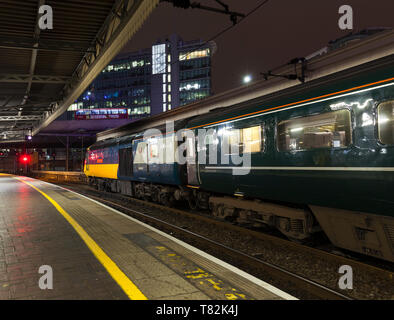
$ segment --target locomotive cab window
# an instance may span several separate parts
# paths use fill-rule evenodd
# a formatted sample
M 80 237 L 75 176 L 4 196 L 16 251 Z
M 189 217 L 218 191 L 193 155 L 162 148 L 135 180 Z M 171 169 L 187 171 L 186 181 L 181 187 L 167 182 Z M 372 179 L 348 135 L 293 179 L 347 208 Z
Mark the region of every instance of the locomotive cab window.
M 348 146 L 351 142 L 351 115 L 349 109 L 337 110 L 339 111 L 328 112 L 316 115 L 283 121 L 278 124 L 278 150 L 281 151 L 304 150 L 318 148 L 340 148 Z
M 381 103 L 378 107 L 378 129 L 379 141 L 384 144 L 390 145 L 394 145 L 394 100 Z

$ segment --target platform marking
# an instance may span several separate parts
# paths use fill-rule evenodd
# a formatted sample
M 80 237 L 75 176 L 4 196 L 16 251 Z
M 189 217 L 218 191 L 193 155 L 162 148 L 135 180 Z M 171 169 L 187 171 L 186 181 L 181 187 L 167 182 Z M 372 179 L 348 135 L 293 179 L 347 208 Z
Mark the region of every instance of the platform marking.
M 79 196 L 83 198 L 93 202 L 125 218 L 143 226 L 168 239 L 205 258 L 248 280 L 257 285 L 265 289 L 286 300 L 298 300 L 297 298 L 291 295 L 248 273 L 213 256 L 191 245 L 149 225 L 140 221 L 121 212 L 104 204 L 69 189 L 43 181 L 40 182 L 66 190 Z
M 214 300 L 221 300 L 225 299 L 230 300 L 254 300 L 255 298 L 245 292 L 241 292 L 239 288 L 234 287 L 231 283 L 223 279 L 199 266 L 199 264 L 189 259 L 185 256 L 176 252 L 175 250 L 163 245 L 161 242 L 143 233 L 134 233 L 130 234 L 124 234 L 125 237 L 135 244 L 136 244 L 159 261 L 163 263 L 173 271 L 202 292 Z
M 14 177 L 13 178 L 22 182 L 28 185 L 43 195 L 59 212 L 71 225 L 92 252 L 117 283 L 131 300 L 148 300 L 143 294 L 125 274 L 121 270 L 101 248 L 75 220 L 54 200 L 48 195 L 35 186 L 28 182 L 20 178 Z
M 229 283 L 220 279 L 215 275 L 201 268 L 195 263 L 178 254 L 174 251 L 162 245 L 151 248 L 146 248 L 150 251 L 154 251 L 151 249 L 156 249 L 154 256 L 161 258 L 159 259 L 172 268 L 170 269 L 176 270 L 180 273 L 191 283 L 209 296 L 213 294 L 212 298 L 217 299 L 222 296 L 228 300 L 254 300 L 253 298 L 243 293 L 241 293 Z M 208 293 L 203 289 L 208 286 Z

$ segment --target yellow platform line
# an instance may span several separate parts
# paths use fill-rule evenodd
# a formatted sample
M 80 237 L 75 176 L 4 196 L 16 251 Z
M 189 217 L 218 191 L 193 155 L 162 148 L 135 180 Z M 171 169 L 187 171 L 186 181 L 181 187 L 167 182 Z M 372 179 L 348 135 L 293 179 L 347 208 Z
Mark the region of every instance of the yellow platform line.
M 35 186 L 28 182 L 14 176 L 14 178 L 28 185 L 43 195 L 59 212 L 71 225 L 79 235 L 88 247 L 104 267 L 108 271 L 111 276 L 117 283 L 131 300 L 148 300 L 143 294 L 125 274 L 121 270 L 101 248 L 75 220 L 54 200 L 48 195 Z

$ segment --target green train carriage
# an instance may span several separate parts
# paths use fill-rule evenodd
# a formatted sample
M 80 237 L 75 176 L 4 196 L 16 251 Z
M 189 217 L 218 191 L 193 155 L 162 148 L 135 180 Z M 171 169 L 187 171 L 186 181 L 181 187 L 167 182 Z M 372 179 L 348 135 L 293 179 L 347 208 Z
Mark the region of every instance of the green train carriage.
M 193 187 L 202 207 L 210 207 L 216 216 L 242 222 L 248 222 L 257 226 L 265 224 L 276 228 L 289 237 L 295 239 L 306 239 L 321 228 L 336 246 L 394 261 L 394 62 L 391 56 L 343 72 L 258 99 L 222 110 L 213 111 L 189 121 L 188 127 L 194 131 L 197 138 L 199 129 L 210 129 L 212 138 L 196 139 L 196 149 L 210 149 L 206 144 L 213 143 L 217 145 L 217 157 L 219 163 L 188 165 L 189 185 Z M 251 164 L 243 169 L 241 165 L 220 162 L 224 142 L 243 153 L 251 156 Z M 244 170 L 245 174 L 233 175 L 235 169 Z

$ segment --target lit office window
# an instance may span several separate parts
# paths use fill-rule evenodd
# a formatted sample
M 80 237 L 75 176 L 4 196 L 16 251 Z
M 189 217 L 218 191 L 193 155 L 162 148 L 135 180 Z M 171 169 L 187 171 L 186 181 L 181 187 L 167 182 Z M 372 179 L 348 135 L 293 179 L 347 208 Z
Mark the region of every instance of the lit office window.
M 166 74 L 163 74 L 163 83 L 166 83 Z
M 180 91 L 184 91 L 197 90 L 201 88 L 201 84 L 197 81 L 198 82 L 194 82 L 182 83 L 180 86 Z
M 165 84 L 163 84 L 163 93 L 167 92 L 166 91 L 167 85 Z
M 168 102 L 171 102 L 171 94 L 169 94 L 168 97 Z
M 171 65 L 168 65 L 168 73 L 171 73 Z
M 165 103 L 163 103 L 163 112 L 167 111 L 167 104 Z
M 171 92 L 171 85 L 169 83 L 168 88 L 168 92 Z
M 166 102 L 166 94 L 163 94 L 163 102 Z
M 170 84 L 171 80 L 171 75 L 169 73 L 168 77 L 168 81 Z
M 168 55 L 168 60 L 167 60 L 169 64 L 171 61 L 171 55 Z
M 152 46 L 152 74 L 157 74 L 164 73 L 165 71 L 166 65 L 166 61 L 165 44 L 162 44 L 158 45 Z
M 168 110 L 171 110 L 172 106 L 171 104 L 168 104 Z
M 199 50 L 191 52 L 183 53 L 182 52 L 179 56 L 179 59 L 180 61 L 189 60 L 193 59 L 198 58 L 208 57 L 210 53 L 210 49 L 202 49 L 204 50 Z

